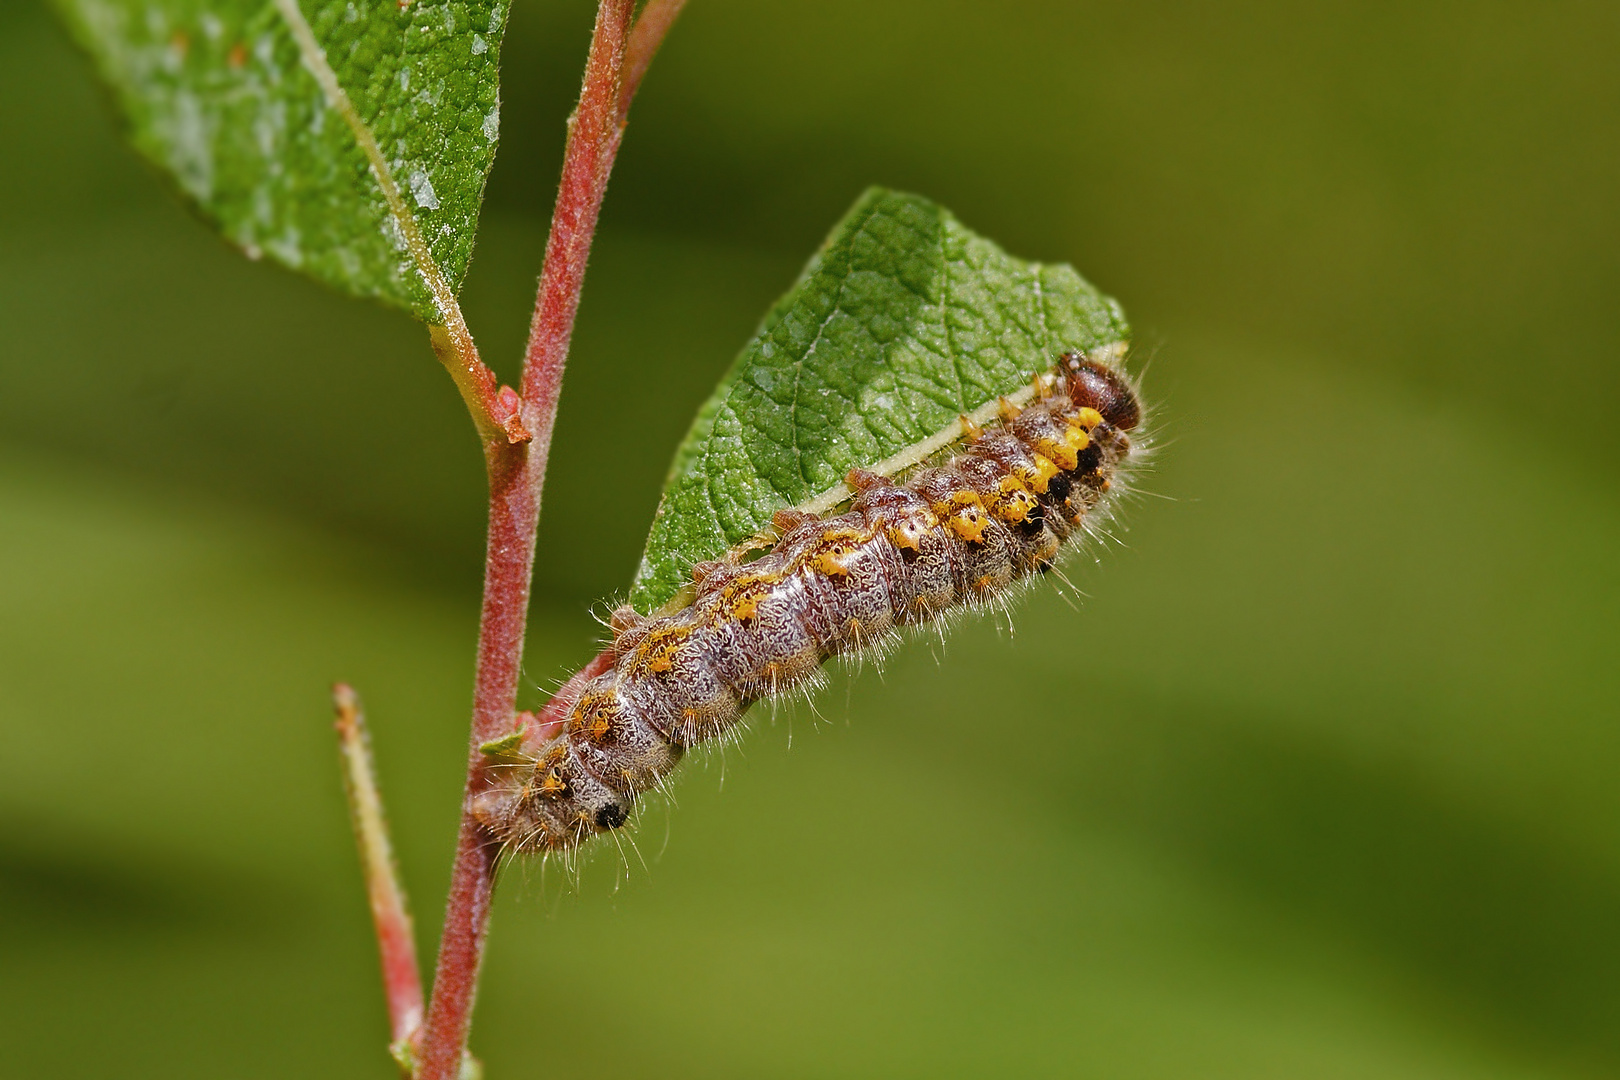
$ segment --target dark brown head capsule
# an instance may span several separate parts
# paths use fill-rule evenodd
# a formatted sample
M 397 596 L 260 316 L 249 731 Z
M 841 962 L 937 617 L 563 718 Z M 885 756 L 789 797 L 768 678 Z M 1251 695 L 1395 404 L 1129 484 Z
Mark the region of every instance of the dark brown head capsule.
M 1122 430 L 1129 430 L 1140 422 L 1140 407 L 1135 394 L 1119 374 L 1101 362 L 1090 360 L 1077 353 L 1067 353 L 1062 358 L 1060 367 L 1068 377 L 1070 396 L 1076 406 L 1094 408 L 1111 425 Z

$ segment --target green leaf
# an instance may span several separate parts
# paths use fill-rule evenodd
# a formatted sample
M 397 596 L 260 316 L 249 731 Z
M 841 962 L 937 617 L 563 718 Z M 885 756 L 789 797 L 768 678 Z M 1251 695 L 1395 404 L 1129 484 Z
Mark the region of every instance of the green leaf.
M 774 306 L 701 412 L 676 456 L 633 586 L 630 601 L 644 612 L 663 605 L 679 591 L 695 561 L 714 558 L 764 528 L 776 510 L 797 504 L 839 483 L 850 468 L 871 465 L 925 440 L 959 415 L 1022 387 L 1066 349 L 1089 350 L 1129 338 L 1122 310 L 1067 267 L 1020 261 L 964 227 L 949 211 L 921 197 L 875 188 L 865 193 L 835 229 L 790 291 Z
M 361 0 L 252 0 L 55 0 L 76 36 L 92 56 L 128 119 L 133 140 L 234 243 L 255 259 L 262 254 L 351 294 L 381 299 L 431 322 L 444 321 L 424 279 L 424 260 L 413 257 L 407 242 L 414 224 L 447 295 L 454 297 L 469 263 L 483 185 L 495 153 L 498 117 L 498 55 L 508 8 L 507 0 Z M 414 221 L 398 221 L 355 131 L 315 74 L 323 64 L 334 74 L 359 123 L 374 136 L 381 162 L 402 196 L 398 208 Z M 311 33 L 303 48 L 289 14 L 299 13 Z
M 530 760 L 519 753 L 525 734 L 524 729 L 521 728 L 497 739 L 482 743 L 479 747 L 480 754 L 497 762 L 514 763 L 522 763 Z

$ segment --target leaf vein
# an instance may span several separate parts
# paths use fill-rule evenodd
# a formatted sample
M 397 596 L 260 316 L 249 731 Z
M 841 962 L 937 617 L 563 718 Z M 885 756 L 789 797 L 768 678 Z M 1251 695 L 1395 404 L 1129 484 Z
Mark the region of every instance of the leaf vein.
M 316 80 L 329 104 L 344 119 L 365 157 L 416 268 L 440 312 L 446 326 L 466 332 L 454 293 L 442 275 L 373 133 L 340 83 L 314 33 L 295 0 L 273 0 L 291 31 L 305 67 Z

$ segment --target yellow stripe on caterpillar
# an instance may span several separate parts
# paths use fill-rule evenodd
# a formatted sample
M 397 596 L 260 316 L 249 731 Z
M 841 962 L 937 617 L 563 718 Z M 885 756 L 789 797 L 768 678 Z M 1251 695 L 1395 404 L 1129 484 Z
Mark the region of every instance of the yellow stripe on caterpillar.
M 639 796 L 658 785 L 689 747 L 732 732 L 751 703 L 810 685 L 826 659 L 879 646 L 898 628 L 921 625 L 954 609 L 979 606 L 1049 566 L 1063 546 L 1093 533 L 1079 524 L 1086 515 L 1106 511 L 1116 479 L 1137 451 L 1131 435 L 1142 415 L 1135 390 L 1112 351 L 1104 355 L 1066 354 L 1030 387 L 961 416 L 934 450 L 967 437 L 972 441 L 953 458 L 931 468 L 914 447 L 867 470 L 851 470 L 845 484 L 777 517 L 769 552 L 742 566 L 736 556 L 696 566 L 689 603 L 650 616 L 616 614 L 612 623 L 620 649 L 612 668 L 585 685 L 559 734 L 542 743 L 500 749 L 499 767 L 486 770 L 488 785 L 468 802 L 472 815 L 513 852 L 561 851 L 627 822 Z M 889 478 L 904 469 L 915 469 L 904 482 Z

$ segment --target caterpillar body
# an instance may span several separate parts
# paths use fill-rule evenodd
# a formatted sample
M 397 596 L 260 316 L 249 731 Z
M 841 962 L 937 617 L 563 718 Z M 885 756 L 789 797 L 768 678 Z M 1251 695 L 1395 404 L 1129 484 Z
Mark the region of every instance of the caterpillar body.
M 1129 434 L 1142 418 L 1138 395 L 1117 362 L 1118 350 L 1089 356 L 1069 352 L 1034 382 L 1025 405 L 1001 398 L 997 425 L 962 417 L 958 431 L 968 446 L 944 465 L 924 468 L 903 483 L 857 468 L 846 477 L 853 499 L 846 512 L 822 516 L 797 510 L 779 512 L 773 522 L 781 537 L 759 559 L 698 564 L 693 570 L 695 593 L 688 607 L 650 618 L 622 607 L 614 616 L 613 667 L 583 686 L 559 732 L 505 756 L 468 808 L 511 853 L 571 850 L 595 834 L 625 825 L 639 796 L 659 784 L 689 748 L 732 732 L 751 703 L 806 685 L 829 658 L 873 647 L 901 628 L 933 622 L 953 610 L 989 603 L 1015 582 L 1050 569 L 1066 542 L 1085 534 L 1107 506 L 1116 476 L 1135 451 Z

